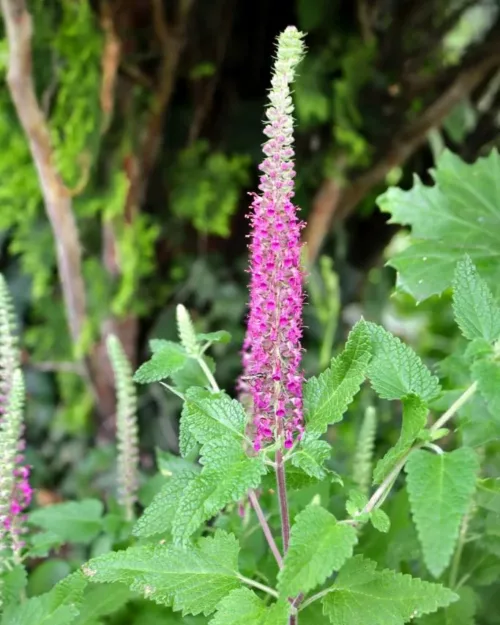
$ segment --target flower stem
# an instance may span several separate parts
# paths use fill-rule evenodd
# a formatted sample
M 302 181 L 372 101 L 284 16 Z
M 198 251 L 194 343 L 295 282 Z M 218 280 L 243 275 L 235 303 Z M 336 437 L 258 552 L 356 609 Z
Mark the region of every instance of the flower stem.
M 278 592 L 271 588 L 255 580 L 246 577 L 241 575 L 237 575 L 240 581 L 248 585 L 256 588 L 276 598 L 280 598 Z
M 286 486 L 285 469 L 283 461 L 283 455 L 281 450 L 276 451 L 276 473 L 277 487 L 281 518 L 281 524 L 283 544 L 283 550 L 286 555 L 289 546 L 290 526 Z
M 450 407 L 431 427 L 431 431 L 436 431 L 443 427 L 460 408 L 473 396 L 476 391 L 478 387 L 477 382 L 473 382 L 466 390 Z
M 213 375 L 202 356 L 199 356 L 197 360 L 205 375 L 211 386 L 213 391 L 217 392 L 221 391 Z
M 268 523 L 261 507 L 255 491 L 251 490 L 249 493 L 249 500 L 255 512 L 267 541 L 279 567 L 282 568 L 283 562 L 281 554 L 277 546 Z

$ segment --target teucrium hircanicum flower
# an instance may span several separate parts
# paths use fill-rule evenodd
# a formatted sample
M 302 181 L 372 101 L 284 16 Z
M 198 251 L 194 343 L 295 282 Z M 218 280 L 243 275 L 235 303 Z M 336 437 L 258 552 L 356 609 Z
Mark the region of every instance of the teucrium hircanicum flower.
M 31 501 L 32 491 L 29 485 L 29 467 L 24 465 L 23 415 L 24 389 L 23 377 L 19 365 L 19 358 L 12 305 L 5 281 L 0 274 L 0 559 L 12 557 L 17 561 L 23 544 L 21 537 L 24 532 L 24 511 Z
M 300 263 L 301 248 L 300 236 L 303 225 L 292 202 L 294 192 L 293 107 L 290 88 L 296 68 L 304 53 L 303 34 L 293 27 L 289 27 L 279 36 L 277 55 L 271 85 L 264 132 L 268 139 L 262 148 L 266 156 L 261 165 L 260 194 L 254 196 L 250 218 L 252 228 L 250 250 L 250 308 L 247 331 L 243 347 L 244 374 L 240 382 L 241 390 L 250 394 L 253 401 L 253 418 L 255 429 L 254 445 L 257 450 L 266 442 L 283 439 L 285 447 L 292 447 L 295 435 L 303 432 L 301 353 L 303 290 Z
M 137 500 L 139 455 L 138 444 L 137 405 L 135 386 L 132 379 L 132 370 L 118 338 L 110 334 L 107 339 L 107 347 L 114 373 L 117 399 L 117 438 L 118 454 L 117 463 L 118 497 L 119 503 L 124 507 L 127 519 L 132 520 L 134 516 L 134 505 Z

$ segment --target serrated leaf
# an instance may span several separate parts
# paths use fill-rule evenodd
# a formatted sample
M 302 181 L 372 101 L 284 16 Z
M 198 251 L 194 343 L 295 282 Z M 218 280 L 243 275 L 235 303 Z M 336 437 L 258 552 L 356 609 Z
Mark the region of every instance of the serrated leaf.
M 435 613 L 417 620 L 417 625 L 475 625 L 475 615 L 477 607 L 477 600 L 474 591 L 469 587 L 462 587 L 456 591 L 459 596 L 459 600 L 447 607 L 442 609 Z
M 206 502 L 207 510 L 219 511 L 227 502 L 241 500 L 250 488 L 258 488 L 262 476 L 266 471 L 263 457 L 259 455 L 252 457 L 248 456 L 243 449 L 240 442 L 228 436 L 224 436 L 210 441 L 202 446 L 200 462 L 204 467 L 202 474 L 207 478 L 211 479 L 215 486 L 214 490 Z
M 357 555 L 344 565 L 330 591 L 323 599 L 323 609 L 334 625 L 402 625 L 418 614 L 430 613 L 457 600 L 457 595 L 441 585 L 428 582 L 389 570 L 376 571 L 376 563 Z
M 79 613 L 80 606 L 82 601 L 83 591 L 87 583 L 81 574 L 77 572 L 72 574 L 60 582 L 48 593 L 31 598 L 23 602 L 14 603 L 6 609 L 1 620 L 1 625 L 58 625 L 73 625 Z
M 373 356 L 368 369 L 368 376 L 374 389 L 381 398 L 393 400 L 402 398 L 412 394 L 419 396 L 422 400 L 429 401 L 438 395 L 441 389 L 437 377 L 432 375 L 430 371 L 412 349 L 383 328 L 371 322 L 365 323 L 371 332 Z
M 395 446 L 391 448 L 377 464 L 374 471 L 374 476 L 373 480 L 375 484 L 380 484 L 394 467 L 397 463 L 401 461 L 410 449 L 420 432 L 426 424 L 428 411 L 427 404 L 414 394 L 402 399 L 403 407 L 402 427 L 400 437 Z
M 102 529 L 102 523 L 103 505 L 101 501 L 90 499 L 86 499 L 78 502 L 66 502 L 49 506 L 36 510 L 29 515 L 28 522 L 60 537 L 63 541 L 75 543 L 90 543 Z
M 151 353 L 154 354 L 169 346 L 170 345 L 174 342 L 163 339 L 152 338 L 154 339 L 150 339 L 148 343 Z
M 166 451 L 156 448 L 155 452 L 157 465 L 159 471 L 163 476 L 168 477 L 187 471 L 195 472 L 195 473 L 199 472 L 200 468 L 198 464 L 192 461 Z
M 179 429 L 179 450 L 183 458 L 190 457 L 194 455 L 198 448 L 198 444 L 196 439 L 194 435 L 190 429 L 188 421 L 181 417 Z
M 484 339 L 490 343 L 500 337 L 500 307 L 496 304 L 491 291 L 486 283 L 479 275 L 469 256 L 466 256 L 457 263 L 453 284 L 453 309 L 457 323 L 465 337 L 470 340 L 477 339 Z
M 472 364 L 471 370 L 474 380 L 477 382 L 480 393 L 486 402 L 489 411 L 494 419 L 498 422 L 500 421 L 500 363 L 488 360 L 479 360 Z
M 451 285 L 457 261 L 467 252 L 496 296 L 500 293 L 500 265 L 498 261 L 500 246 L 500 194 L 498 183 L 500 172 L 500 160 L 497 150 L 469 165 L 446 149 L 438 159 L 436 169 L 431 172 L 436 186 L 424 186 L 417 178 L 412 189 L 408 191 L 392 188 L 377 199 L 381 210 L 392 214 L 391 223 L 410 225 L 412 229 L 411 245 L 402 252 L 390 259 L 390 264 L 398 270 L 398 284 L 418 300 L 423 300 L 433 294 L 439 294 Z
M 216 615 L 209 621 L 209 625 L 288 625 L 289 608 L 286 602 L 281 602 L 268 606 L 252 591 L 245 588 L 234 590 L 218 604 Z
M 390 519 L 386 513 L 379 508 L 373 511 L 370 515 L 370 520 L 374 528 L 383 533 L 388 533 L 390 529 Z
M 223 393 L 214 393 L 198 388 L 192 388 L 187 393 L 182 415 L 182 420 L 186 422 L 186 426 L 199 443 L 203 443 L 221 436 L 231 435 L 238 438 L 243 438 L 247 417 L 241 404 Z
M 182 368 L 185 364 L 188 357 L 183 347 L 176 343 L 168 341 L 164 341 L 161 348 L 155 350 L 150 360 L 141 365 L 134 375 L 134 381 L 142 384 L 156 382 L 166 378 Z
M 434 577 L 439 577 L 449 564 L 458 538 L 460 523 L 469 506 L 476 487 L 476 481 L 479 464 L 477 455 L 472 449 L 463 447 L 448 453 L 436 454 L 422 450 L 414 450 L 406 463 L 407 485 L 411 510 L 422 548 L 425 564 Z
M 238 501 L 244 497 L 250 488 L 257 488 L 266 469 L 262 456 L 249 457 L 244 451 L 240 441 L 230 436 L 222 436 L 203 445 L 201 453 L 201 462 L 204 466 L 202 472 L 186 486 L 178 504 L 178 510 L 172 524 L 172 535 L 176 541 L 186 541 L 202 522 L 214 516 L 228 503 Z
M 170 606 L 184 614 L 203 614 L 207 616 L 213 612 L 221 600 L 232 591 L 240 587 L 238 576 L 238 542 L 234 536 L 218 530 L 213 537 L 201 538 L 197 546 L 161 545 L 143 545 L 131 547 L 124 551 L 109 553 L 94 559 L 84 566 L 83 570 L 89 581 L 101 583 L 118 582 L 125 584 L 132 590 L 141 594 L 157 603 Z
M 229 343 L 231 340 L 231 334 L 226 331 L 222 330 L 208 333 L 200 333 L 195 336 L 199 342 L 225 343 Z
M 369 334 L 364 321 L 359 321 L 350 332 L 343 354 L 332 360 L 331 366 L 317 377 L 313 377 L 306 382 L 304 393 L 304 406 L 308 432 L 318 434 L 325 433 L 329 425 L 339 422 L 358 391 L 365 377 L 365 373 L 371 356 Z
M 324 467 L 324 462 L 331 456 L 331 447 L 328 442 L 311 437 L 306 433 L 300 442 L 296 450 L 292 456 L 291 461 L 294 466 L 303 470 L 308 475 L 316 478 L 320 480 L 324 479 L 327 473 Z
M 338 523 L 335 517 L 322 507 L 315 505 L 311 505 L 297 515 L 291 531 L 289 548 L 284 558 L 283 567 L 278 574 L 278 588 L 283 597 L 295 596 L 302 592 L 308 592 L 326 580 L 334 570 L 338 570 L 352 554 L 354 546 L 357 542 L 356 530 L 350 525 Z
M 142 537 L 148 537 L 169 532 L 172 528 L 172 524 L 187 486 L 194 480 L 197 474 L 190 471 L 183 471 L 170 478 L 146 509 L 135 525 L 133 531 L 134 535 Z

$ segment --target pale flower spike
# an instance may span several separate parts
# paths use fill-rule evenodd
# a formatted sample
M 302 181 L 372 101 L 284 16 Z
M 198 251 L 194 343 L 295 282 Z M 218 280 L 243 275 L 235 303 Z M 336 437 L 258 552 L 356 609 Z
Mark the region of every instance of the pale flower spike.
M 4 278 L 0 274 L 0 559 L 19 561 L 21 549 L 25 545 L 21 537 L 25 532 L 25 510 L 32 500 L 32 490 L 29 483 L 30 470 L 24 461 L 24 427 L 23 418 L 24 396 L 24 383 L 22 373 L 19 367 L 19 357 L 12 304 Z
M 301 358 L 303 291 L 303 277 L 300 264 L 301 250 L 301 231 L 304 225 L 297 216 L 297 209 L 292 202 L 294 194 L 293 106 L 290 87 L 295 75 L 295 69 L 304 54 L 303 34 L 294 27 L 289 27 L 279 36 L 277 55 L 271 85 L 264 132 L 269 138 L 262 148 L 266 157 L 261 165 L 260 194 L 254 196 L 250 215 L 251 227 L 250 260 L 250 308 L 246 335 L 243 346 L 243 375 L 240 381 L 240 390 L 251 395 L 253 401 L 254 447 L 257 451 L 265 444 L 280 440 L 287 449 L 292 446 L 295 437 L 301 437 L 303 430 L 303 414 Z

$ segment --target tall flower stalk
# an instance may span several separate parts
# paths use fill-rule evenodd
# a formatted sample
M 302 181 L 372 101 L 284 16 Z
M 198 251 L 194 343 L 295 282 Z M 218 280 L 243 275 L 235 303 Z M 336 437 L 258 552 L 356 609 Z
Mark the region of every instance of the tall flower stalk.
M 15 326 L 11 300 L 4 279 L 0 275 L 0 571 L 11 558 L 17 563 L 23 546 L 22 535 L 24 531 L 24 511 L 31 502 L 32 492 L 29 482 L 29 467 L 24 464 L 24 426 L 23 422 L 24 388 L 23 376 L 19 367 L 19 357 L 15 332 Z
M 278 498 L 280 507 L 283 551 L 287 553 L 290 536 L 290 524 L 286 486 L 283 448 L 290 449 L 303 433 L 303 412 L 301 358 L 303 291 L 303 278 L 300 264 L 301 250 L 300 236 L 303 227 L 293 203 L 294 191 L 293 106 L 290 87 L 295 75 L 295 70 L 304 53 L 303 35 L 294 27 L 289 27 L 278 37 L 278 49 L 272 78 L 264 132 L 268 138 L 263 147 L 265 158 L 261 165 L 260 193 L 254 195 L 250 216 L 251 228 L 250 259 L 250 308 L 246 335 L 243 346 L 243 375 L 240 381 L 240 390 L 252 398 L 253 443 L 256 452 L 265 446 L 276 444 L 275 462 Z M 290 617 L 290 625 L 297 625 L 297 614 Z
M 303 431 L 301 352 L 303 293 L 303 279 L 300 264 L 301 249 L 300 238 L 303 225 L 297 215 L 297 210 L 292 201 L 294 194 L 293 106 L 290 87 L 295 75 L 295 69 L 304 54 L 303 34 L 294 27 L 289 27 L 279 36 L 277 54 L 271 84 L 264 133 L 268 138 L 263 147 L 265 158 L 261 165 L 260 194 L 255 194 L 250 215 L 251 229 L 250 258 L 250 309 L 246 336 L 243 347 L 243 361 L 244 373 L 240 382 L 241 390 L 251 396 L 253 405 L 254 445 L 256 451 L 275 440 L 289 449 Z
M 137 500 L 139 451 L 138 446 L 137 403 L 135 387 L 132 378 L 132 370 L 118 338 L 111 334 L 107 340 L 107 349 L 114 372 L 117 401 L 117 439 L 118 455 L 117 464 L 118 500 L 125 510 L 126 518 L 131 521 L 134 517 L 134 507 Z

